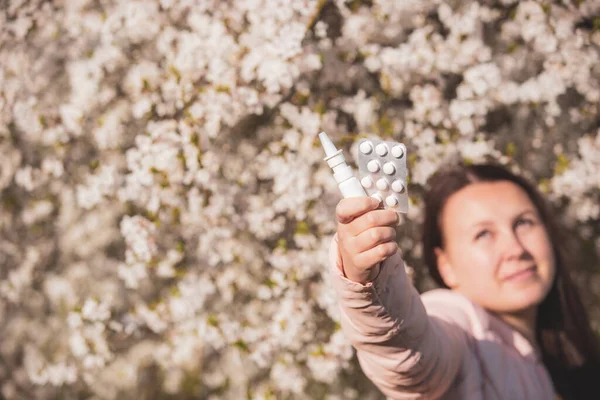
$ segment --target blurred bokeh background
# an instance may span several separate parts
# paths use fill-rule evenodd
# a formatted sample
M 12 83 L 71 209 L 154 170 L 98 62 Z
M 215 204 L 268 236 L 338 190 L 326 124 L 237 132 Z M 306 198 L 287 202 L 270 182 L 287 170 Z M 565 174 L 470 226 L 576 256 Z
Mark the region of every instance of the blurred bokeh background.
M 328 279 L 327 251 L 336 228 L 335 207 L 341 197 L 324 159 L 316 134 L 324 129 L 353 162 L 358 138 L 372 136 L 402 142 L 408 147 L 410 210 L 399 230 L 399 243 L 418 290 L 432 288 L 420 258 L 421 195 L 426 180 L 443 162 L 497 160 L 535 182 L 557 208 L 573 242 L 572 272 L 591 314 L 596 332 L 600 332 L 600 268 L 600 2 L 593 0 L 553 1 L 331 0 L 75 0 L 49 1 L 3 0 L 0 9 L 0 397 L 8 399 L 379 399 L 383 397 L 364 377 L 339 327 L 336 301 Z

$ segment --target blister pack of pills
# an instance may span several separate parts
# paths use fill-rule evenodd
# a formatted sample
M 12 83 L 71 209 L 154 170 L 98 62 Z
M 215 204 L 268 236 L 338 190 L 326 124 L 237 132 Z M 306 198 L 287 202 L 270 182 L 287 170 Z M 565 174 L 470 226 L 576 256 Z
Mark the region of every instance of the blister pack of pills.
M 407 175 L 406 156 L 406 147 L 401 143 L 389 141 L 384 141 L 374 138 L 360 139 L 358 146 L 358 166 L 360 178 L 360 182 L 367 194 L 378 199 L 383 202 L 384 208 L 393 210 L 400 213 L 408 213 L 408 196 L 406 184 Z

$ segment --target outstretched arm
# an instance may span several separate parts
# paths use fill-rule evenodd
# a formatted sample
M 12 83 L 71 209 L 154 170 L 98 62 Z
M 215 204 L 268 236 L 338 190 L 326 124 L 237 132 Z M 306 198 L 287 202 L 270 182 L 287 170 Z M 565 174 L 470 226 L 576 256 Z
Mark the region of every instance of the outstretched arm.
M 371 282 L 359 283 L 345 277 L 336 233 L 333 239 L 330 250 L 330 263 L 334 287 L 338 296 L 341 313 L 341 324 L 345 335 L 356 349 L 358 358 L 365 375 L 387 396 L 394 399 L 439 398 L 448 390 L 459 373 L 463 360 L 468 359 L 468 332 L 461 326 L 460 315 L 456 323 L 428 315 L 419 294 L 410 281 L 405 271 L 404 263 L 398 251 L 382 263 L 377 275 Z

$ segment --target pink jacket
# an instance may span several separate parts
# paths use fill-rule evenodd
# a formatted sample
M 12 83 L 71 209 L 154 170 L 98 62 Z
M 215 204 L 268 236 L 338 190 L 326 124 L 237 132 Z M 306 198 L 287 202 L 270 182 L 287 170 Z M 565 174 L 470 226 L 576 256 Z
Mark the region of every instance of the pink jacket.
M 344 278 L 336 234 L 330 248 L 330 264 L 332 279 L 341 311 L 341 325 L 344 333 L 357 351 L 358 360 L 365 374 L 389 399 L 403 399 L 518 400 L 522 399 L 541 400 L 557 398 L 548 372 L 528 340 L 501 320 L 458 293 L 445 289 L 438 289 L 419 295 L 407 276 L 402 258 L 398 252 L 383 263 L 379 274 L 374 281 L 363 285 Z

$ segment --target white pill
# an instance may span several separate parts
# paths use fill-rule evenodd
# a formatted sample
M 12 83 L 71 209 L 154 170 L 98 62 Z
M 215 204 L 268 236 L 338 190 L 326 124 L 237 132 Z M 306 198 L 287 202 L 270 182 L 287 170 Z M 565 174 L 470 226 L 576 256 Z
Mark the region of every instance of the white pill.
M 396 197 L 391 195 L 387 197 L 385 201 L 386 205 L 390 207 L 394 207 L 398 205 L 398 201 Z
M 373 181 L 370 176 L 369 178 L 368 176 L 363 178 L 362 177 L 361 182 L 362 186 L 366 188 L 371 188 L 373 185 Z
M 402 158 L 404 154 L 404 146 L 400 145 L 397 145 L 393 147 L 391 151 L 393 157 L 398 158 Z
M 392 175 L 395 173 L 396 169 L 393 163 L 389 162 L 385 164 L 384 163 L 383 169 L 384 173 L 388 175 Z
M 388 148 L 386 144 L 382 143 L 381 143 L 377 145 L 375 149 L 377 154 L 380 156 L 385 156 L 388 152 Z
M 400 180 L 396 180 L 392 183 L 391 187 L 394 192 L 401 193 L 404 191 L 405 187 L 404 183 Z
M 373 147 L 370 141 L 365 141 L 361 143 L 359 147 L 360 151 L 364 154 L 369 154 L 373 151 Z
M 372 172 L 373 173 L 378 172 L 380 168 L 380 165 L 378 161 L 376 160 L 372 160 L 368 162 L 367 167 L 368 171 Z
M 385 179 L 381 178 L 376 182 L 376 186 L 378 190 L 383 191 L 385 191 L 389 189 L 389 185 L 387 181 Z
M 373 194 L 371 197 L 376 198 L 379 202 L 383 201 L 383 200 L 382 196 L 378 193 Z

